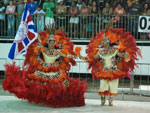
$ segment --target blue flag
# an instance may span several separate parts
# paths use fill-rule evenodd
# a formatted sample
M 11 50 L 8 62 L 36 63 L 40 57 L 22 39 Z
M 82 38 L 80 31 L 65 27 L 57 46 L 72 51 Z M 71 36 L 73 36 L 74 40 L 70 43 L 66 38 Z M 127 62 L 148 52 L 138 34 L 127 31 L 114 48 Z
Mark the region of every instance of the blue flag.
M 36 30 L 36 28 L 34 24 L 28 9 L 27 10 L 27 6 L 25 6 L 25 9 L 23 14 L 22 17 L 20 24 L 18 29 L 13 43 L 10 49 L 8 56 L 8 58 L 13 59 L 11 60 L 15 59 L 16 56 L 20 54 L 24 54 L 26 53 L 26 49 L 27 49 L 29 45 L 37 39 L 38 34 Z

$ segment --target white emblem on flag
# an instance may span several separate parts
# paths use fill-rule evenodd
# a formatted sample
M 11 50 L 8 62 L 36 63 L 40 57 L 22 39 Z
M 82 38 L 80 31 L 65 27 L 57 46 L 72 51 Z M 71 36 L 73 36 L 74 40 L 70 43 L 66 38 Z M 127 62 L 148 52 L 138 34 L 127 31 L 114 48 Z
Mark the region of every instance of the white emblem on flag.
M 23 39 L 24 41 L 25 36 L 26 38 L 28 33 L 28 29 L 27 25 L 28 27 L 27 23 L 26 23 L 22 21 L 23 22 L 21 22 L 19 27 L 15 38 L 15 42 L 19 42 L 18 43 L 22 41 Z

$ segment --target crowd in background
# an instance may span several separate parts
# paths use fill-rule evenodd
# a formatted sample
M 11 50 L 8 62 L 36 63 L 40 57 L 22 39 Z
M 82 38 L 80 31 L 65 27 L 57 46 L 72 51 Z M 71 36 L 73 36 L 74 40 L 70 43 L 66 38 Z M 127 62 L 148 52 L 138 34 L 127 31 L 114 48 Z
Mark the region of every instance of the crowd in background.
M 27 4 L 27 8 L 28 8 L 33 19 L 35 16 L 36 18 L 35 24 L 37 25 L 37 31 L 39 32 L 44 29 L 44 26 L 50 27 L 55 26 L 60 29 L 65 30 L 67 26 L 68 28 L 69 33 L 74 35 L 74 37 L 78 37 L 78 32 L 80 31 L 81 36 L 79 37 L 86 37 L 85 34 L 90 31 L 91 35 L 95 35 L 95 28 L 97 28 L 97 24 L 99 25 L 100 22 L 106 23 L 110 20 L 112 15 L 114 15 L 115 22 L 118 23 L 118 27 L 124 27 L 124 23 L 122 23 L 128 19 L 122 15 L 126 15 L 131 16 L 133 17 L 127 20 L 129 20 L 129 25 L 134 26 L 134 28 L 130 27 L 131 31 L 137 32 L 137 26 L 138 18 L 133 16 L 145 15 L 149 16 L 150 14 L 150 0 L 30 0 L 30 3 Z M 23 13 L 26 0 L 0 0 L 0 29 L 4 28 L 5 21 L 8 20 L 7 23 L 8 29 L 7 34 L 10 36 L 14 36 L 15 32 L 15 27 L 20 24 L 16 20 L 20 20 L 21 18 L 22 13 Z M 143 33 L 141 37 L 146 38 L 150 37 L 148 35 Z M 98 17 L 103 18 L 101 22 L 97 17 Z M 3 32 L 0 32 L 0 35 L 3 35 Z M 3 14 L 5 13 L 6 15 Z M 68 15 L 67 17 L 65 16 Z

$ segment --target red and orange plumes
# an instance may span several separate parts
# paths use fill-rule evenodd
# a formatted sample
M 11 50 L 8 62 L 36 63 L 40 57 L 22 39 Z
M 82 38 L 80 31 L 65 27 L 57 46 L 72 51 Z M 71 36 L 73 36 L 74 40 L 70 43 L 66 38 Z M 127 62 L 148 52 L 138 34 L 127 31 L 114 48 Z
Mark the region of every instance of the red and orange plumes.
M 7 77 L 6 78 L 3 83 L 3 86 L 4 90 L 8 90 L 10 93 L 14 93 L 17 97 L 23 99 L 27 99 L 29 103 L 30 102 L 34 102 L 35 104 L 44 103 L 44 105 L 54 107 L 62 107 L 77 106 L 81 106 L 85 105 L 84 97 L 84 93 L 85 93 L 87 88 L 87 84 L 85 81 L 81 81 L 78 79 L 69 78 L 67 74 L 68 71 L 70 70 L 71 64 L 74 65 L 76 64 L 75 60 L 70 58 L 65 58 L 59 62 L 59 65 L 51 66 L 45 66 L 41 65 L 37 58 L 37 56 L 41 53 L 46 51 L 44 47 L 43 47 L 47 42 L 47 38 L 51 37 L 50 36 L 46 31 L 39 33 L 40 37 L 40 38 L 35 41 L 29 46 L 27 50 L 27 54 L 25 56 L 24 66 L 21 69 L 20 67 L 15 65 L 15 63 L 11 64 L 6 64 L 5 66 L 6 70 L 5 73 Z M 76 52 L 73 51 L 74 44 L 70 41 L 70 38 L 66 38 L 67 34 L 60 31 L 57 31 L 54 35 L 54 36 L 56 40 L 56 45 L 60 50 L 61 48 L 61 52 L 67 55 L 76 55 L 80 53 L 81 48 L 76 48 Z M 47 79 L 41 76 L 37 76 L 35 72 L 38 71 L 36 70 L 47 73 L 52 72 L 60 72 L 59 76 L 55 79 L 53 80 Z M 66 86 L 65 87 L 64 82 L 66 80 L 70 83 Z M 40 43 L 42 45 L 39 45 L 39 41 Z M 43 61 L 42 57 L 40 57 Z
M 88 54 L 89 62 L 88 60 L 89 65 L 89 69 L 92 68 L 92 73 L 93 77 L 109 80 L 113 80 L 114 79 L 126 77 L 129 74 L 127 73 L 133 71 L 135 66 L 136 66 L 135 60 L 139 59 L 137 57 L 138 55 L 142 57 L 141 54 L 140 49 L 137 47 L 135 39 L 132 35 L 129 34 L 129 32 L 124 32 L 124 29 L 120 28 L 110 28 L 105 34 L 105 36 L 110 38 L 110 43 L 116 43 L 118 39 L 119 41 L 118 47 L 119 46 L 120 46 L 119 51 L 123 51 L 124 50 L 129 53 L 130 62 L 125 62 L 125 59 L 121 60 L 121 62 L 117 64 L 120 70 L 115 72 L 103 72 L 103 64 L 101 62 L 94 58 L 95 55 L 98 51 L 98 47 L 100 43 L 101 43 L 104 38 L 103 36 L 104 34 L 104 30 L 103 30 L 99 33 L 97 33 L 96 37 L 92 37 L 92 39 L 87 47 L 86 52 Z

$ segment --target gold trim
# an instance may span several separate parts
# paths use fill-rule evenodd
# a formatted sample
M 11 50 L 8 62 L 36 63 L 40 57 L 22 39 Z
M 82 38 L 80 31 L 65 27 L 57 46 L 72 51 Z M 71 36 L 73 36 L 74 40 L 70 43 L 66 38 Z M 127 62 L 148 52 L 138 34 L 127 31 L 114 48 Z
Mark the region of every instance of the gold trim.
M 101 54 L 100 50 L 99 53 L 101 56 L 111 56 L 118 50 L 113 50 L 115 51 L 111 53 L 106 55 Z

